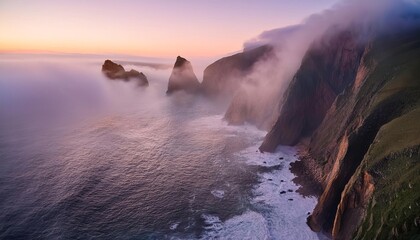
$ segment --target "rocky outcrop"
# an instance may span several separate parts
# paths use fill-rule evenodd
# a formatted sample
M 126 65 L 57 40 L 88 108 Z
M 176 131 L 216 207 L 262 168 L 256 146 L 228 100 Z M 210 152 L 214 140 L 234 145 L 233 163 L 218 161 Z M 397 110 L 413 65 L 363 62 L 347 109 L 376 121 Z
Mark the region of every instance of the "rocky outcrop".
M 192 66 L 190 62 L 184 58 L 178 56 L 174 65 L 168 84 L 167 95 L 177 91 L 184 91 L 190 93 L 194 93 L 199 90 L 200 84 L 193 70 Z
M 319 125 L 336 97 L 350 84 L 354 81 L 356 73 L 363 51 L 363 46 L 358 42 L 357 30 L 348 30 L 332 36 L 327 36 L 312 45 L 305 56 L 299 69 L 290 84 L 285 94 L 282 107 L 278 118 L 265 139 L 259 150 L 273 152 L 278 145 L 295 145 L 303 136 L 309 136 Z
M 245 50 L 240 53 L 220 59 L 208 66 L 204 71 L 203 79 L 201 87 L 204 94 L 211 97 L 224 97 L 231 98 L 240 87 L 240 84 L 245 80 L 245 76 L 251 72 L 255 63 L 267 56 L 271 53 L 272 47 L 266 45 L 249 50 Z
M 102 66 L 102 70 L 109 78 L 114 79 L 119 77 L 125 73 L 125 70 L 123 66 L 115 63 L 110 60 L 105 60 L 104 64 Z
M 128 81 L 133 79 L 137 81 L 138 85 L 143 86 L 148 86 L 148 81 L 146 76 L 142 73 L 132 69 L 129 71 L 125 71 L 124 67 L 122 65 L 118 64 L 115 63 L 110 60 L 105 60 L 104 64 L 102 66 L 102 72 L 110 79 L 119 79 L 123 80 Z

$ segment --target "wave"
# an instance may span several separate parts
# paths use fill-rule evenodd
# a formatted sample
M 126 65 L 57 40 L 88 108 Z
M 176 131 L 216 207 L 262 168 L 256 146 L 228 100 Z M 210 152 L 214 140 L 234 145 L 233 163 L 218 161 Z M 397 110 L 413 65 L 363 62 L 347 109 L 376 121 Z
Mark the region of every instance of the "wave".
M 244 160 L 249 166 L 255 166 L 259 169 L 258 173 L 259 183 L 254 186 L 252 193 L 251 206 L 249 210 L 239 215 L 233 217 L 223 222 L 215 215 L 202 215 L 205 223 L 205 232 L 200 239 L 299 239 L 303 240 L 308 239 L 327 239 L 325 236 L 312 232 L 306 223 L 306 218 L 315 206 L 317 201 L 316 197 L 304 197 L 295 191 L 300 187 L 291 180 L 295 177 L 291 172 L 289 168 L 289 164 L 297 160 L 295 147 L 280 146 L 275 153 L 261 153 L 254 150 L 258 148 L 260 141 L 257 144 L 242 151 L 237 152 L 236 155 Z M 253 136 L 259 138 L 260 134 L 256 130 L 252 130 Z M 231 131 L 242 131 L 237 127 L 231 127 Z

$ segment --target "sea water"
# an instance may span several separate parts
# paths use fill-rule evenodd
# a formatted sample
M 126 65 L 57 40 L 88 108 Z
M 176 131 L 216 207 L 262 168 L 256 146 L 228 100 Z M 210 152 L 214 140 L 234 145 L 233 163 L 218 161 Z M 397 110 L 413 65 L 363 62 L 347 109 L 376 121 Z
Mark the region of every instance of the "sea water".
M 137 87 L 133 82 L 109 80 L 101 72 L 102 56 L 72 56 L 12 55 L 0 55 L 0 239 L 230 239 L 316 239 L 321 238 L 306 226 L 306 218 L 316 203 L 315 197 L 305 198 L 296 193 L 298 187 L 292 181 L 293 177 L 288 165 L 296 159 L 296 149 L 282 146 L 273 154 L 257 152 L 265 133 L 250 126 L 228 126 L 222 117 L 227 105 L 214 103 L 202 97 L 183 94 L 165 96 L 166 86 L 171 69 L 143 67 L 138 65 L 128 66 L 144 72 L 150 81 L 150 86 L 146 88 Z M 154 63 L 159 62 L 155 59 L 140 59 Z M 119 60 L 136 61 L 132 58 Z

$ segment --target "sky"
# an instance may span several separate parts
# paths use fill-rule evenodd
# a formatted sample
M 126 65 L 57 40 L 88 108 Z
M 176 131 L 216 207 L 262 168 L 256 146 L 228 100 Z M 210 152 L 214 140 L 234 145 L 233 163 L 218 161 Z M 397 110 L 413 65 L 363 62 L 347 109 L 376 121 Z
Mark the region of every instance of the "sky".
M 258 35 L 263 31 L 299 23 L 313 13 L 320 12 L 333 6 L 338 0 L 199 0 L 185 0 L 179 1 L 165 0 L 123 0 L 119 1 L 103 0 L 73 0 L 69 1 L 59 0 L 0 0 L 0 52 L 48 52 L 71 53 L 119 54 L 146 56 L 169 57 L 177 55 L 196 56 L 216 56 L 234 52 L 241 50 L 244 42 Z

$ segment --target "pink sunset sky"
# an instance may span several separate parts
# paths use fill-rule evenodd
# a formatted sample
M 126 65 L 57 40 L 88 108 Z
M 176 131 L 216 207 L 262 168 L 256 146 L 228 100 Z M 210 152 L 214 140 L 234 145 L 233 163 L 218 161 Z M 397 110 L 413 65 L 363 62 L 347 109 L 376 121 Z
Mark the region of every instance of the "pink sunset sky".
M 163 57 L 184 54 L 191 56 L 216 56 L 240 50 L 244 41 L 250 39 L 267 30 L 299 23 L 312 13 L 320 12 L 334 5 L 339 0 L 302 0 L 298 1 L 284 0 L 209 0 L 205 1 L 195 0 L 169 1 L 157 0 L 94 1 L 78 0 L 67 1 L 61 0 L 1 0 L 0 5 L 0 52 L 51 52 L 74 53 L 124 54 Z

